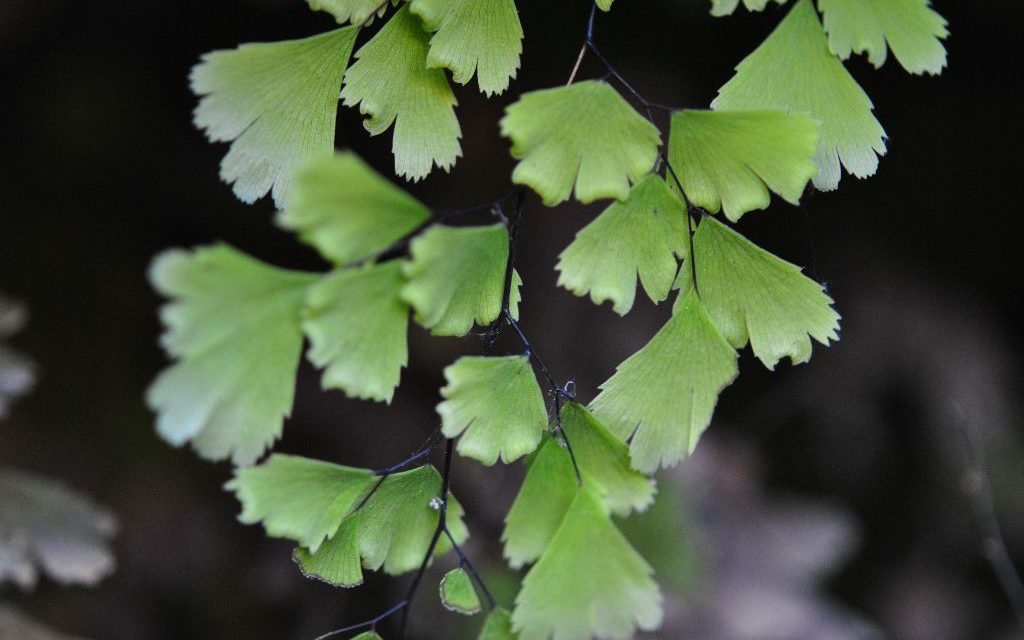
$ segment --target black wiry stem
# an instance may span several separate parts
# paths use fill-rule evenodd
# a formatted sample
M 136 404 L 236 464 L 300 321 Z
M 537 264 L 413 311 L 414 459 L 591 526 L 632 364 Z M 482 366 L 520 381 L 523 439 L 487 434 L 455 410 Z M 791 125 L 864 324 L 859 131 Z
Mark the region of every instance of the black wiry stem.
M 476 583 L 483 593 L 488 603 L 488 609 L 494 609 L 497 605 L 496 600 L 480 576 L 477 570 L 473 564 L 465 554 L 454 538 L 446 524 L 444 529 L 444 533 L 459 558 L 460 566 L 465 569 Z
M 454 441 L 453 439 L 446 439 L 445 454 L 442 474 L 441 501 L 437 526 L 421 563 L 406 594 L 405 601 L 406 605 L 402 610 L 399 634 L 400 639 L 405 637 L 407 629 L 409 608 L 433 556 L 437 545 L 442 534 L 447 528 L 446 522 Z
M 491 202 L 456 210 L 435 212 L 429 220 L 383 251 L 368 259 L 380 262 L 407 254 L 412 239 L 430 225 L 456 217 L 489 211 L 505 225 L 509 236 L 508 258 L 505 269 L 501 310 L 498 318 L 485 334 L 484 351 L 493 345 L 504 326 L 510 326 L 548 386 L 554 405 L 554 433 L 564 445 L 571 460 L 578 484 L 582 484 L 583 480 L 571 443 L 562 425 L 561 410 L 565 401 L 575 399 L 574 383 L 571 379 L 563 385 L 559 385 L 510 309 L 511 290 L 517 256 L 516 248 L 526 195 L 525 189 L 519 186 L 514 191 Z M 315 640 L 323 640 L 346 632 L 364 629 L 375 629 L 377 624 L 401 610 L 399 638 L 405 638 L 411 604 L 419 588 L 442 535 L 447 537 L 460 562 L 483 593 L 490 609 L 496 607 L 496 601 L 475 567 L 455 540 L 446 524 L 454 441 L 446 438 L 445 455 L 443 467 L 441 504 L 438 522 L 423 559 L 403 599 L 382 614 L 370 620 L 336 630 L 320 636 Z M 594 1 L 588 17 L 585 37 L 565 85 L 573 83 L 588 51 L 606 68 L 605 79 L 612 78 L 622 85 L 647 114 L 647 119 L 654 124 L 653 110 L 672 113 L 676 108 L 647 99 L 617 70 L 598 48 L 594 38 L 594 28 L 598 5 Z M 705 210 L 692 204 L 686 196 L 679 178 L 662 148 L 657 161 L 665 166 L 686 206 L 691 276 L 694 288 L 698 295 L 693 245 L 694 219 L 707 214 Z M 399 463 L 373 472 L 380 478 L 355 509 L 363 507 L 388 476 L 412 465 L 429 456 L 440 440 L 439 432 L 434 432 L 422 449 Z M 502 204 L 515 197 L 514 216 L 507 217 Z M 390 0 L 384 0 L 370 15 L 367 22 Z
M 399 471 L 410 466 L 429 455 L 437 445 L 441 439 L 441 433 L 438 428 L 430 435 L 422 448 L 404 460 L 388 467 L 373 471 L 374 475 L 382 476 L 386 476 Z
M 334 637 L 343 633 L 359 630 L 367 628 L 375 630 L 377 624 L 400 610 L 404 610 L 408 604 L 407 600 L 403 600 L 396 604 L 386 611 L 373 619 L 331 631 L 318 637 L 314 640 L 325 640 L 323 639 Z

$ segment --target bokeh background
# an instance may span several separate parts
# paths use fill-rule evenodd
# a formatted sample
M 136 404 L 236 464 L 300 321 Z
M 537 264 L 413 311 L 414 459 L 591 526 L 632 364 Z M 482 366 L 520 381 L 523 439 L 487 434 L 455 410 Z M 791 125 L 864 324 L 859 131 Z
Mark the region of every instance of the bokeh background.
M 1007 544 L 1018 566 L 1024 566 L 1024 431 L 1021 420 L 1024 309 L 1021 282 L 1019 43 L 1024 7 L 1017 2 L 933 1 L 951 23 L 950 66 L 940 78 L 909 77 L 892 60 L 877 72 L 861 58 L 848 65 L 873 98 L 891 142 L 877 176 L 862 182 L 846 176 L 838 193 L 813 194 L 798 208 L 778 204 L 743 218 L 743 233 L 825 281 L 844 317 L 842 342 L 830 349 L 817 348 L 810 363 L 769 374 L 746 352 L 738 381 L 726 391 L 698 455 L 662 476 L 659 505 L 640 522 L 624 525 L 658 570 L 666 595 L 667 625 L 651 637 L 721 639 L 1007 639 L 1024 637 L 987 560 L 969 494 L 982 478 L 971 470 L 972 450 L 981 451 Z M 225 241 L 281 266 L 324 268 L 313 252 L 273 226 L 270 202 L 244 206 L 216 176 L 225 145 L 210 145 L 192 125 L 187 73 L 202 52 L 248 42 L 306 36 L 332 27 L 329 15 L 311 13 L 300 0 L 58 2 L 54 0 L 0 0 L 0 290 L 27 303 L 31 320 L 10 343 L 36 363 L 37 384 L 0 425 L 0 463 L 63 479 L 111 509 L 120 520 L 116 572 L 94 589 L 61 587 L 44 580 L 33 593 L 0 586 L 0 599 L 65 632 L 99 640 L 302 639 L 375 615 L 397 599 L 409 579 L 371 576 L 360 590 L 338 590 L 303 579 L 290 560 L 290 545 L 237 522 L 238 504 L 222 487 L 231 471 L 160 442 L 142 400 L 145 387 L 166 361 L 157 346 L 156 298 L 144 278 L 148 262 L 163 248 Z M 621 0 L 596 26 L 602 49 L 644 93 L 660 102 L 702 108 L 784 13 L 774 5 L 762 14 L 712 19 L 703 0 Z M 669 312 L 644 301 L 625 319 L 555 287 L 557 255 L 599 208 L 570 205 L 547 211 L 533 198 L 527 208 L 520 252 L 525 281 L 523 323 L 556 376 L 575 379 L 582 400 L 653 333 Z M 302 366 L 295 410 L 277 450 L 370 467 L 386 466 L 414 449 L 435 427 L 441 370 L 459 354 L 478 351 L 477 340 L 433 340 L 414 326 L 409 370 L 391 408 L 346 400 L 340 392 L 320 393 L 315 370 Z M 458 88 L 464 154 L 456 169 L 409 188 L 437 208 L 458 208 L 506 193 L 512 163 L 496 127 L 504 106 L 520 92 L 564 82 L 577 53 L 590 3 L 519 1 L 526 37 L 522 69 L 509 94 L 487 101 L 472 88 Z M 459 458 L 453 488 L 467 506 L 474 536 L 468 548 L 506 604 L 514 592 L 516 576 L 501 569 L 498 534 L 522 472 L 520 466 L 491 470 Z M 443 613 L 429 585 L 416 600 L 414 638 L 474 638 L 472 628 Z M 368 139 L 356 111 L 342 108 L 337 141 L 389 172 L 389 135 Z M 581 77 L 601 73 L 588 63 Z

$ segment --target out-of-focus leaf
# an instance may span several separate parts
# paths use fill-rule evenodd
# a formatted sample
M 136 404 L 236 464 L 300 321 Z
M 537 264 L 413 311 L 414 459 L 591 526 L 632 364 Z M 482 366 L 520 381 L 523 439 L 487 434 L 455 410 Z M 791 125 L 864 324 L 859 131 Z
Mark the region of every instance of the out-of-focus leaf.
M 58 482 L 14 469 L 0 467 L 0 583 L 11 582 L 26 590 L 35 587 L 41 573 L 62 584 L 95 584 L 115 570 L 115 559 L 108 543 L 118 528 L 114 516 L 85 496 Z
M 190 441 L 194 449 L 204 458 L 219 460 L 230 457 L 238 465 L 252 464 L 281 433 L 284 417 L 291 412 L 296 374 L 303 344 L 300 316 L 308 285 L 316 279 L 316 275 L 275 268 L 227 246 L 217 245 L 189 251 L 168 250 L 156 258 L 149 273 L 155 289 L 173 299 L 160 310 L 167 330 L 161 339 L 164 349 L 179 361 L 161 373 L 148 390 L 147 403 L 157 414 L 157 432 L 176 447 Z
M 325 369 L 321 381 L 323 388 L 340 388 L 350 397 L 390 402 L 399 383 L 401 370 L 408 361 L 407 337 L 409 309 L 398 295 L 403 283 L 400 260 L 391 261 L 337 270 L 310 287 L 302 326 L 310 342 L 307 358 L 317 366 Z
M 480 634 L 476 640 L 516 640 L 516 635 L 512 632 L 511 623 L 511 615 L 509 611 L 502 607 L 497 607 L 488 614 Z
M 35 376 L 35 368 L 31 360 L 5 345 L 4 340 L 21 330 L 27 321 L 28 312 L 25 306 L 0 294 L 0 419 L 5 417 L 13 400 L 27 393 L 34 386 Z
M 372 257 L 413 231 L 430 217 L 430 210 L 406 192 L 378 173 L 353 152 L 344 151 L 309 162 L 299 170 L 285 208 L 276 220 L 283 227 L 297 232 L 302 240 L 316 248 L 326 259 L 340 266 Z

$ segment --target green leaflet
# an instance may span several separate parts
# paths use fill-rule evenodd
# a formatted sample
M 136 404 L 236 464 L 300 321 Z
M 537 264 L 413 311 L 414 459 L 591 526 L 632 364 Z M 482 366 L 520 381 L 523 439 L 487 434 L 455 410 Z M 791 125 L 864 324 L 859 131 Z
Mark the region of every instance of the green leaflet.
M 352 638 L 352 640 L 384 640 L 381 636 L 374 631 L 371 630 L 363 632 Z
M 567 402 L 561 410 L 562 424 L 581 471 L 586 474 L 585 481 L 590 482 L 598 488 L 596 492 L 614 514 L 625 517 L 632 511 L 643 511 L 654 501 L 654 481 L 631 468 L 628 446 L 621 440 L 617 438 L 585 407 L 575 402 Z
M 387 3 L 382 4 L 381 0 L 306 0 L 311 9 L 328 12 L 336 19 L 339 24 L 350 22 L 354 25 L 360 25 L 369 21 L 375 12 L 378 17 L 383 16 L 387 8 Z M 392 4 L 397 4 L 397 0 L 392 0 Z
M 831 50 L 845 61 L 853 53 L 867 53 L 869 61 L 877 68 L 885 63 L 888 47 L 903 67 L 912 74 L 940 74 L 946 63 L 946 52 L 941 40 L 949 36 L 945 19 L 930 8 L 929 0 L 818 0 L 819 8 L 822 12 Z
M 593 637 L 623 639 L 631 638 L 635 629 L 652 630 L 660 625 L 662 616 L 660 591 L 651 576 L 653 571 L 616 528 L 599 499 L 584 488 L 577 492 L 564 519 L 543 555 L 524 578 L 512 617 L 513 628 L 520 640 L 587 640 Z
M 614 0 L 596 0 L 597 6 L 602 10 L 606 12 L 610 10 Z
M 275 203 L 281 207 L 296 170 L 309 158 L 329 154 L 334 143 L 338 93 L 359 28 L 351 26 L 308 38 L 272 43 L 244 44 L 235 49 L 210 52 L 191 71 L 191 86 L 194 93 L 203 97 L 195 111 L 194 122 L 214 142 L 234 142 L 221 164 L 221 179 L 234 185 L 234 192 L 243 202 L 252 203 L 272 189 Z
M 473 615 L 481 611 L 481 604 L 468 573 L 461 567 L 449 571 L 442 579 L 439 586 L 440 597 L 443 605 L 447 610 L 466 615 Z
M 343 466 L 297 456 L 274 454 L 265 462 L 257 466 L 240 469 L 225 487 L 235 493 L 243 508 L 239 520 L 247 525 L 262 522 L 268 536 L 291 539 L 316 552 L 325 539 L 333 537 L 340 524 L 375 482 L 375 478 L 369 470 Z
M 678 267 L 676 257 L 684 257 L 688 248 L 685 207 L 658 175 L 650 174 L 634 185 L 625 201 L 613 203 L 593 221 L 577 233 L 575 240 L 561 253 L 556 269 L 560 272 L 558 284 L 579 296 L 589 294 L 596 305 L 611 299 L 615 313 L 624 315 L 633 307 L 638 276 L 649 297 L 656 303 L 664 300 L 671 289 Z
M 371 135 L 381 134 L 394 124 L 392 148 L 395 159 L 395 173 L 414 181 L 427 177 L 434 165 L 448 171 L 461 153 L 461 130 L 454 111 L 457 101 L 442 70 L 427 68 L 429 35 L 422 27 L 418 18 L 410 14 L 408 6 L 402 6 L 373 38 L 355 53 L 356 61 L 347 72 L 341 98 L 346 106 L 359 105 L 360 112 L 365 115 L 364 126 Z
M 626 199 L 631 182 L 637 182 L 651 171 L 658 154 L 660 135 L 657 128 L 637 113 L 617 91 L 605 82 L 590 80 L 563 87 L 530 92 L 508 107 L 500 124 L 502 134 L 511 140 L 511 155 L 519 160 L 512 177 L 514 183 L 528 186 L 542 196 L 545 205 L 554 206 L 568 199 L 575 188 L 575 196 L 580 202 L 587 203 L 603 198 Z
M 317 276 L 274 268 L 223 244 L 190 251 L 174 250 L 162 253 L 152 264 L 149 275 L 154 288 L 173 300 L 160 310 L 166 330 L 160 341 L 168 353 L 179 361 L 161 373 L 147 392 L 147 403 L 158 415 L 156 428 L 163 438 L 177 447 L 189 441 L 202 457 L 218 461 L 230 456 L 236 465 L 252 464 L 281 432 L 283 418 L 290 414 L 302 341 L 300 313 L 307 288 Z
M 711 218 L 704 218 L 693 237 L 699 295 L 712 321 L 724 337 L 736 348 L 742 348 L 749 341 L 755 354 L 767 368 L 773 369 L 780 359 L 788 356 L 794 364 L 806 362 L 812 354 L 811 337 L 827 346 L 830 340 L 838 340 L 839 316 L 831 306 L 833 302 L 818 283 L 802 274 L 800 268 L 762 249 L 723 224 Z
M 534 561 L 544 552 L 558 528 L 577 491 L 577 479 L 567 450 L 555 438 L 547 438 L 537 453 L 530 461 L 522 487 L 506 517 L 506 525 L 502 535 L 505 556 L 514 569 Z M 574 402 L 566 402 L 561 411 L 562 425 L 577 461 L 585 485 L 618 515 L 625 516 L 634 510 L 643 511 L 653 501 L 654 485 L 650 479 L 632 469 L 627 445 L 612 434 L 584 407 Z
M 737 74 L 720 89 L 711 107 L 717 110 L 753 110 L 771 108 L 797 113 L 806 113 L 822 122 L 821 139 L 815 159 L 820 169 L 813 183 L 821 190 L 837 189 L 841 175 L 840 164 L 856 177 L 863 178 L 875 174 L 879 156 L 885 153 L 885 132 L 872 113 L 873 103 L 830 50 L 827 39 L 810 0 L 798 0 L 787 16 L 760 46 L 737 66 Z
M 352 152 L 344 151 L 309 162 L 298 173 L 285 209 L 279 213 L 277 221 L 282 227 L 296 232 L 303 241 L 313 246 L 328 260 L 340 266 L 372 257 L 414 231 L 431 217 L 430 211 L 420 202 L 379 174 Z
M 461 358 L 445 369 L 446 386 L 440 390 L 445 400 L 436 407 L 442 421 L 442 433 L 449 438 L 460 437 L 456 448 L 461 455 L 475 459 L 489 466 L 494 464 L 500 456 L 503 463 L 509 463 L 535 450 L 547 425 L 547 413 L 543 395 L 527 356 L 487 357 L 467 356 Z
M 398 296 L 403 283 L 401 260 L 392 260 L 387 262 L 337 270 L 310 287 L 302 327 L 310 341 L 309 360 L 318 367 L 325 368 L 322 378 L 322 387 L 342 389 L 349 397 L 390 402 L 399 383 L 401 371 L 408 361 L 407 337 L 409 308 Z
M 419 568 L 438 524 L 439 510 L 431 506 L 439 501 L 442 482 L 440 474 L 431 466 L 423 466 L 387 476 L 363 506 L 349 515 L 330 538 L 315 550 L 300 546 L 294 556 L 304 574 L 341 586 L 354 586 L 362 582 L 361 567 L 371 570 L 383 569 L 387 574 L 396 575 Z M 469 535 L 462 520 L 463 509 L 453 496 L 448 497 L 447 525 L 457 543 L 461 544 Z M 450 550 L 450 544 L 444 540 L 437 545 L 434 555 L 440 555 Z
M 434 33 L 430 40 L 430 47 L 427 58 L 427 66 L 431 68 L 446 68 L 451 70 L 453 81 L 466 85 L 476 72 L 480 90 L 488 95 L 504 92 L 519 68 L 522 45 L 523 32 L 514 0 L 412 0 L 409 9 L 423 20 L 425 28 Z
M 501 223 L 487 226 L 454 228 L 442 225 L 434 225 L 413 240 L 410 246 L 410 258 L 403 270 L 408 282 L 401 291 L 401 298 L 414 309 L 416 321 L 438 336 L 459 336 L 467 334 L 475 323 L 483 327 L 497 319 L 501 311 L 506 266 L 508 258 L 508 232 Z M 510 305 L 514 315 L 519 296 L 518 289 L 521 284 L 518 274 L 514 274 L 511 290 Z
M 509 611 L 501 607 L 496 607 L 488 614 L 480 634 L 476 640 L 516 640 L 516 637 L 512 631 L 511 624 L 511 615 Z
M 699 299 L 691 292 L 684 298 L 673 316 L 644 347 L 620 364 L 615 374 L 601 385 L 601 392 L 591 405 L 594 414 L 616 435 L 625 441 L 632 436 L 630 448 L 633 468 L 652 474 L 660 466 L 670 466 L 694 449 L 701 434 L 710 422 L 719 393 L 734 380 L 738 373 L 737 354 L 713 324 Z
M 797 204 L 806 185 L 818 172 L 814 157 L 818 147 L 820 127 L 818 122 L 802 114 L 791 114 L 778 110 L 744 111 L 706 111 L 684 110 L 672 114 L 668 156 L 690 202 L 713 213 L 723 211 L 729 219 L 735 221 L 748 211 L 767 208 L 770 203 L 770 189 L 792 204 Z
M 735 11 L 739 4 L 739 0 L 711 0 L 712 7 L 711 12 L 712 15 L 718 17 L 730 15 Z M 762 11 L 767 5 L 769 0 L 743 0 L 743 5 L 750 11 Z M 782 4 L 787 0 L 773 0 L 778 4 Z
M 558 441 L 548 437 L 529 462 L 526 476 L 518 494 L 506 517 L 502 538 L 504 545 L 504 555 L 513 569 L 517 569 L 537 559 L 544 551 L 560 525 L 567 510 L 577 492 L 577 483 L 570 458 Z
M 333 536 L 325 541 L 320 547 L 313 551 L 301 546 L 294 549 L 292 558 L 306 578 L 321 580 L 333 586 L 349 588 L 362 584 L 363 580 L 362 568 L 357 531 L 358 519 L 349 517 L 338 527 Z

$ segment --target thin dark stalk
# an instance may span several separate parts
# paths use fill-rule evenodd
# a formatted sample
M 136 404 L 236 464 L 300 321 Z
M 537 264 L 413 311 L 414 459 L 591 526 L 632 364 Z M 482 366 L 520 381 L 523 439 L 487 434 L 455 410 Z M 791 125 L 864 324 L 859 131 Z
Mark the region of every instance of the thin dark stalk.
M 609 74 L 613 77 L 643 106 L 647 109 L 653 109 L 670 113 L 679 110 L 679 108 L 663 104 L 649 100 L 638 91 L 632 85 L 610 62 L 601 52 L 593 41 L 591 40 L 586 43 L 587 48 L 597 57 L 606 68 Z
M 687 220 L 689 264 L 692 285 L 695 293 L 699 296 L 700 294 L 697 277 L 696 264 L 696 259 L 694 247 L 694 232 L 693 217 L 694 213 L 701 215 L 707 213 L 702 209 L 693 205 L 686 195 L 681 182 L 677 174 L 672 166 L 663 150 L 659 150 L 659 154 L 662 161 L 674 182 L 687 210 Z
M 448 539 L 460 562 L 460 567 L 464 568 L 470 575 L 484 594 L 489 609 L 494 609 L 497 605 L 496 600 L 480 576 L 476 568 L 465 554 L 454 538 L 446 525 L 443 532 Z
M 564 388 L 561 393 L 555 393 L 554 403 L 555 405 L 555 414 L 556 432 L 564 445 L 571 461 L 578 486 L 582 486 L 583 482 L 582 477 L 576 457 L 569 438 L 563 427 L 561 413 L 563 397 Z
M 386 611 L 373 619 L 358 623 L 334 630 L 317 637 L 315 640 L 323 640 L 329 638 L 348 632 L 364 629 L 364 628 L 375 629 L 377 624 L 400 610 L 404 610 L 407 606 L 408 602 L 404 600 L 396 604 Z
M 446 522 L 448 499 L 450 486 L 451 468 L 454 440 L 447 438 L 446 443 L 442 476 L 441 499 L 441 505 L 439 513 L 438 523 L 423 559 L 406 594 L 405 600 L 406 606 L 402 611 L 399 634 L 399 638 L 404 638 L 407 630 L 409 608 L 433 556 L 442 533 L 446 530 Z
M 407 458 L 389 467 L 372 471 L 376 475 L 389 475 L 399 471 L 428 456 L 433 450 L 441 439 L 441 433 L 439 429 L 431 434 L 420 450 L 412 454 Z

